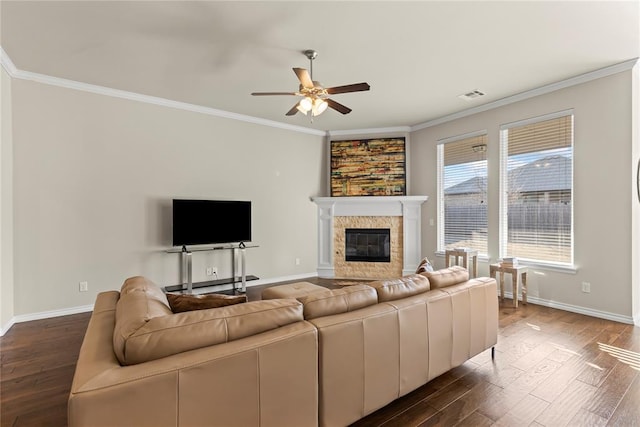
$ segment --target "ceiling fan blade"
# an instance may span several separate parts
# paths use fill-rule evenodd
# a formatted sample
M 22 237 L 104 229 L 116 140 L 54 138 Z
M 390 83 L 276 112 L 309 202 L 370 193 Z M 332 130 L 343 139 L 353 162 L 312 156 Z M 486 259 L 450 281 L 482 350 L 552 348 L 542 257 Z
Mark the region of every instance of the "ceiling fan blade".
M 296 103 L 286 114 L 286 116 L 291 116 L 295 115 L 298 111 L 297 106 L 298 108 L 299 103 Z
M 251 93 L 251 95 L 256 96 L 263 96 L 282 95 L 298 95 L 298 93 L 294 92 L 253 92 L 255 93 Z
M 343 114 L 347 114 L 353 111 L 349 108 L 331 99 L 327 98 L 325 100 L 328 104 L 329 107 Z
M 353 92 L 362 91 L 368 91 L 370 88 L 369 84 L 365 82 L 360 83 L 347 85 L 328 88 L 326 90 L 327 94 L 334 95 L 332 94 L 337 94 Z
M 293 70 L 300 81 L 300 82 L 304 88 L 313 88 L 314 86 L 308 71 L 306 69 L 302 68 L 293 68 Z

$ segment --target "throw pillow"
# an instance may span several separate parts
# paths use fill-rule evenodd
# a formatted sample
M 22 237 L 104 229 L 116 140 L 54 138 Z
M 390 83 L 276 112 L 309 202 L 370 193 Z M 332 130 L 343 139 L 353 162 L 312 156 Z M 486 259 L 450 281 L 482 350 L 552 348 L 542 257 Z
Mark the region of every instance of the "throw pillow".
M 247 301 L 246 295 L 240 295 L 234 296 L 218 294 L 188 295 L 167 293 L 166 296 L 173 313 L 214 308 L 243 303 Z
M 433 266 L 432 265 L 427 257 L 425 257 L 420 263 L 416 271 L 416 274 L 428 272 L 433 272 L 434 270 Z

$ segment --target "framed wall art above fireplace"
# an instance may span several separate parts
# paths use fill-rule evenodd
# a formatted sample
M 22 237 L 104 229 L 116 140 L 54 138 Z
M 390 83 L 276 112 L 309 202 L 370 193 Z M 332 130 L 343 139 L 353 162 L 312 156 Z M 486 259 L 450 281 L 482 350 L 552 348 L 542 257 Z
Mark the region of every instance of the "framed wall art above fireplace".
M 393 138 L 364 139 L 337 141 L 331 141 L 331 168 L 330 175 L 331 197 L 350 196 L 406 196 L 406 149 L 404 137 Z

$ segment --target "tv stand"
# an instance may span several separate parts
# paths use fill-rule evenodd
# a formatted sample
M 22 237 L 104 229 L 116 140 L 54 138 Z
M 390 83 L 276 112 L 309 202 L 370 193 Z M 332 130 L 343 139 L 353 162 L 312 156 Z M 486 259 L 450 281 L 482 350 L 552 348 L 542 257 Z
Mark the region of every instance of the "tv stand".
M 234 293 L 238 292 L 242 293 L 246 293 L 246 282 L 249 280 L 257 280 L 258 276 L 246 275 L 246 249 L 259 247 L 258 245 L 248 244 L 241 242 L 238 244 L 234 244 L 215 246 L 201 246 L 188 249 L 185 245 L 180 248 L 173 248 L 166 251 L 168 253 L 181 253 L 181 270 L 182 282 L 180 285 L 166 286 L 165 291 L 169 292 L 182 291 L 188 294 L 192 294 L 194 288 L 199 288 L 227 284 L 232 284 Z M 232 277 L 230 278 L 194 283 L 192 281 L 192 252 L 209 251 L 215 250 L 231 250 L 232 262 Z M 240 276 L 236 276 L 236 257 L 238 250 L 240 253 Z M 240 288 L 236 288 L 236 283 L 240 283 Z

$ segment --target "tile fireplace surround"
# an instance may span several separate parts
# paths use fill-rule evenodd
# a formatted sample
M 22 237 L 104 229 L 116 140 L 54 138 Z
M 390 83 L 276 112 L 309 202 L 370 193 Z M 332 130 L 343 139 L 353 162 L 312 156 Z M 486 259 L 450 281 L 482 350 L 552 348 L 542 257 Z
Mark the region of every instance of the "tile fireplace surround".
M 402 234 L 397 240 L 402 240 L 401 260 L 395 260 L 401 264 L 401 272 L 402 276 L 414 273 L 421 258 L 421 204 L 428 200 L 428 196 L 367 196 L 365 197 L 315 197 L 311 199 L 318 207 L 318 276 L 327 278 L 334 277 L 377 277 L 364 274 L 343 275 L 336 273 L 341 271 L 342 260 L 335 261 L 334 254 L 338 253 L 342 256 L 345 248 L 335 248 L 334 228 L 337 223 L 344 224 L 345 220 L 336 221 L 336 217 L 369 217 L 385 222 L 385 217 L 400 217 Z M 383 263 L 370 263 L 373 270 L 381 267 L 373 265 Z M 384 277 L 384 270 L 380 270 L 380 278 Z M 359 221 L 355 218 L 354 223 Z

